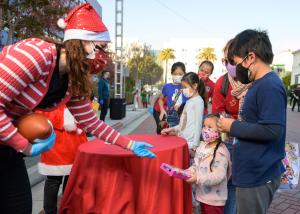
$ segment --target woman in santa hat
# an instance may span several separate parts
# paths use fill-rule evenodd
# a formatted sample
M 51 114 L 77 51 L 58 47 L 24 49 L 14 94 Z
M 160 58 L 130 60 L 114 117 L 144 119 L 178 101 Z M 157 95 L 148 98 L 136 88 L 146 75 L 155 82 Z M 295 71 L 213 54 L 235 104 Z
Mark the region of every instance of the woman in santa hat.
M 36 109 L 44 111 L 51 111 L 64 103 L 81 127 L 86 131 L 103 140 L 129 150 L 139 156 L 154 157 L 156 156 L 146 148 L 152 146 L 143 142 L 135 142 L 117 132 L 99 119 L 90 106 L 89 99 L 92 86 L 90 80 L 90 74 L 95 70 L 99 71 L 107 62 L 106 54 L 103 50 L 110 40 L 107 29 L 96 12 L 91 5 L 87 3 L 79 6 L 72 10 L 60 25 L 65 28 L 64 40 L 61 46 L 38 39 L 27 39 L 10 46 L 5 47 L 0 54 L 0 177 L 0 205 L 2 213 L 32 213 L 32 203 L 31 190 L 26 168 L 23 159 L 24 155 L 29 156 L 35 156 L 50 149 L 53 145 L 55 138 L 54 132 L 49 138 L 32 144 L 19 133 L 13 123 L 15 119 Z

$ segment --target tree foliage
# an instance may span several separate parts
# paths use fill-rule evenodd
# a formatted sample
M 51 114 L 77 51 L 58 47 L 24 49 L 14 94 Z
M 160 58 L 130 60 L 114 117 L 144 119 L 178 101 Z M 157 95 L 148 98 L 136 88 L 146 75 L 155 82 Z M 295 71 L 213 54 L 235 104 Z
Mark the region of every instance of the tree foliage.
M 61 38 L 63 34 L 62 33 L 61 29 L 58 28 L 57 24 L 57 20 L 77 5 L 81 1 L 77 0 L 6 0 L 2 0 L 0 4 L 1 4 L 0 23 L 4 26 L 0 26 L 1 27 L 7 27 L 9 30 L 7 44 L 11 43 L 11 38 L 22 39 L 32 37 L 38 37 L 45 36 L 55 38 Z
M 288 72 L 287 75 L 282 78 L 282 80 L 286 89 L 289 89 L 291 82 L 291 72 Z
M 167 49 L 164 49 L 160 52 L 158 57 L 160 61 L 165 61 L 165 68 L 164 70 L 162 82 L 166 82 L 165 83 L 167 82 L 168 64 L 168 61 L 171 59 L 175 59 L 175 50 L 170 48 L 165 48 Z
M 200 51 L 197 57 L 199 63 L 199 65 L 202 61 L 207 60 L 214 62 L 218 59 L 217 58 L 215 53 L 215 49 L 210 47 L 206 47 L 208 48 L 205 48 L 201 50 Z
M 156 62 L 156 57 L 152 54 L 151 47 L 146 45 L 131 44 L 127 49 L 125 52 L 125 63 L 128 68 L 130 72 L 130 76 L 128 82 L 126 82 L 128 86 L 128 84 L 134 84 L 136 78 L 140 79 L 143 85 L 147 84 L 152 85 L 157 83 L 160 79 L 162 75 L 163 71 L 162 67 Z

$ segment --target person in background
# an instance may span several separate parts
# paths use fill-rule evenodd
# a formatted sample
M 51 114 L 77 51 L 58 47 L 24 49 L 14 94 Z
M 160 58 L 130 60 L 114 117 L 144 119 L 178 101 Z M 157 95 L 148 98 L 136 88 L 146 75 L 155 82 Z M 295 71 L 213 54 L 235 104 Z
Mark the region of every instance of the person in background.
M 236 66 L 236 76 L 237 80 L 244 84 L 252 83 L 245 97 L 243 105 L 239 113 L 239 121 L 232 118 L 223 118 L 219 119 L 218 124 L 219 131 L 228 133 L 235 138 L 233 146 L 232 159 L 233 166 L 232 175 L 232 181 L 236 188 L 236 201 L 238 214 L 266 214 L 274 195 L 280 184 L 280 179 L 281 175 L 284 171 L 284 167 L 282 161 L 285 156 L 286 118 L 287 98 L 286 91 L 282 82 L 276 73 L 272 70 L 271 66 L 274 56 L 271 43 L 267 34 L 265 31 L 251 30 L 245 30 L 237 35 L 229 46 L 228 51 L 228 58 L 230 63 Z
M 230 40 L 223 49 L 224 57 L 222 60 L 222 62 L 228 72 L 220 77 L 216 82 L 212 99 L 212 113 L 224 113 L 228 116 L 236 119 L 238 118 L 239 108 L 241 108 L 245 96 L 247 91 L 250 86 L 250 84 L 245 85 L 236 80 L 236 75 L 235 66 L 231 65 L 229 61 L 227 56 L 228 52 L 228 48 L 232 41 Z M 226 202 L 225 209 L 225 214 L 235 214 L 236 212 L 235 187 L 232 183 L 231 178 L 228 182 L 228 198 Z M 222 139 L 229 151 L 232 157 L 233 138 L 229 136 L 224 139 Z
M 224 208 L 227 198 L 227 183 L 231 174 L 231 164 L 229 152 L 223 142 L 222 142 L 220 134 L 218 130 L 217 123 L 219 115 L 210 114 L 204 119 L 204 125 L 202 131 L 203 142 L 201 142 L 199 147 L 197 148 L 194 160 L 194 164 L 188 169 L 185 171 L 192 177 L 185 182 L 196 184 L 196 200 L 200 202 L 201 214 L 224 214 Z
M 181 80 L 186 71 L 185 66 L 182 62 L 177 62 L 172 65 L 171 71 L 173 82 L 174 83 L 168 83 L 163 86 L 162 93 L 159 99 L 160 115 L 159 119 L 163 121 L 163 118 L 167 116 L 167 111 L 164 109 L 163 100 L 165 96 L 167 99 L 167 109 L 169 110 L 175 97 L 179 91 L 181 88 L 182 90 Z M 178 110 L 181 104 L 183 104 L 186 102 L 187 98 L 181 94 L 180 94 L 178 99 L 176 103 L 175 104 L 175 110 Z
M 143 107 L 144 108 L 148 108 L 148 101 L 147 97 L 148 97 L 146 92 L 145 89 L 142 89 L 141 96 Z
M 109 80 L 108 80 L 110 75 L 109 71 L 103 69 L 101 77 L 98 84 L 98 101 L 100 105 L 100 112 L 101 110 L 100 116 L 100 120 L 105 121 L 105 117 L 106 117 L 109 105 L 110 89 L 110 85 Z
M 65 105 L 61 105 L 55 110 L 50 112 L 36 111 L 36 113 L 42 114 L 50 120 L 53 125 L 54 131 L 56 133 L 56 137 L 54 146 L 47 152 L 42 153 L 40 160 L 38 164 L 38 169 L 39 173 L 46 176 L 44 188 L 44 201 L 43 206 L 45 214 L 57 214 L 57 202 L 59 189 L 61 184 L 63 184 L 63 193 L 66 186 L 71 169 L 74 162 L 77 151 L 79 146 L 83 143 L 87 142 L 87 140 L 85 132 L 77 126 L 74 118 L 66 107 Z
M 213 95 L 215 83 L 209 78 L 212 74 L 214 69 L 214 66 L 212 62 L 208 60 L 205 60 L 204 62 L 203 60 L 199 66 L 198 74 L 199 78 L 203 80 L 205 85 L 206 91 L 206 101 L 208 104 Z M 208 109 L 206 107 L 205 112 L 206 115 L 208 113 Z
M 291 95 L 293 99 L 292 111 L 294 111 L 294 109 L 297 103 L 298 109 L 298 113 L 300 110 L 300 87 L 296 89 L 291 92 L 293 94 Z

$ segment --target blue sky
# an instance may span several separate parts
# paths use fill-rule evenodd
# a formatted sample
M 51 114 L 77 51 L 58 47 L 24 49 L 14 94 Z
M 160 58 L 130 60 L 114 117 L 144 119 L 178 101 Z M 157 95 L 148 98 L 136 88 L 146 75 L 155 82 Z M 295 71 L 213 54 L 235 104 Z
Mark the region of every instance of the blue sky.
M 270 36 L 273 47 L 275 53 L 285 49 L 300 50 L 300 1 L 296 0 L 251 0 L 246 1 L 236 0 L 208 0 L 204 1 L 200 0 L 124 0 L 124 38 L 137 38 L 141 41 L 146 42 L 154 47 L 161 47 L 164 42 L 173 37 L 205 37 L 230 39 L 243 30 L 249 28 L 260 28 L 268 31 Z M 113 39 L 114 35 L 115 7 L 115 0 L 101 0 L 103 19 L 109 30 Z

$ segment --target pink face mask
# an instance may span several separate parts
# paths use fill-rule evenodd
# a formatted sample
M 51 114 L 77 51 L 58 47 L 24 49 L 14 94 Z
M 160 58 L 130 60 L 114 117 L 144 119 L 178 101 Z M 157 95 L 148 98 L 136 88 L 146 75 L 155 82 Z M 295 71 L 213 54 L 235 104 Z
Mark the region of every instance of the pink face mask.
M 202 136 L 204 141 L 207 142 L 213 142 L 217 140 L 218 138 L 219 140 L 219 133 L 217 129 L 209 128 L 205 128 L 205 126 L 202 130 Z
M 233 64 L 232 66 L 229 62 L 226 64 L 226 68 L 229 74 L 232 78 L 235 78 L 236 76 L 236 68 Z

